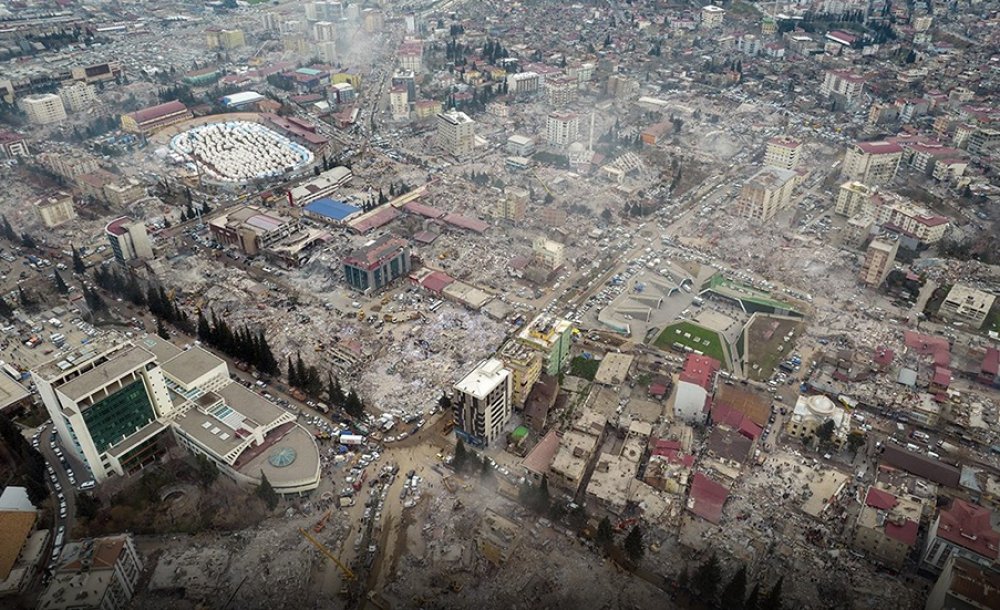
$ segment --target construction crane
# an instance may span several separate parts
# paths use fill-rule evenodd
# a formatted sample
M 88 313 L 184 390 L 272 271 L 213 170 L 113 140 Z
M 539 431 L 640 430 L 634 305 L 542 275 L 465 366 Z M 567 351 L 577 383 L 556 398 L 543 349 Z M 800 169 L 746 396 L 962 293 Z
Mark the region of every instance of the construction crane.
M 533 168 L 532 170 L 532 174 L 539 182 L 543 187 L 547 194 L 555 198 L 555 194 L 551 190 L 546 183 L 538 174 Z
M 356 579 L 354 572 L 343 563 L 324 545 L 303 529 L 299 527 L 298 531 L 303 536 L 325 555 L 337 565 L 348 581 L 355 581 Z

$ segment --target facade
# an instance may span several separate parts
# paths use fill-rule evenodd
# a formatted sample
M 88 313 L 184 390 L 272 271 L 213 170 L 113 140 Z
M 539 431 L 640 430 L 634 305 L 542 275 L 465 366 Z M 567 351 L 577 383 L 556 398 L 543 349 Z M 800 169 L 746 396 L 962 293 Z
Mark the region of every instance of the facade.
M 51 580 L 40 598 L 37 608 L 41 610 L 123 610 L 129 607 L 139 581 L 143 565 L 130 534 L 68 542 L 61 554 Z
M 45 227 L 49 228 L 53 228 L 75 219 L 76 215 L 72 196 L 64 192 L 60 192 L 48 197 L 41 198 L 35 201 L 33 205 Z
M 249 256 L 254 256 L 276 243 L 302 230 L 301 226 L 294 219 L 279 215 L 273 211 L 268 211 L 252 206 L 240 206 L 214 218 L 209 223 L 209 230 L 214 239 L 221 244 L 236 247 Z
M 147 135 L 166 127 L 190 119 L 193 115 L 183 103 L 175 100 L 122 115 L 121 120 L 121 127 L 125 132 Z
M 793 437 L 801 439 L 807 439 L 815 436 L 817 429 L 828 421 L 832 421 L 834 425 L 831 441 L 838 446 L 845 442 L 850 430 L 850 419 L 843 408 L 839 407 L 829 398 L 822 394 L 809 396 L 800 395 L 786 427 L 786 433 Z
M 530 157 L 535 151 L 535 144 L 534 139 L 526 136 L 514 134 L 508 138 L 506 144 L 506 151 L 512 155 L 522 157 Z
M 0 158 L 11 159 L 22 157 L 30 157 L 31 153 L 26 141 L 25 137 L 17 133 L 9 131 L 0 131 Z
M 295 416 L 231 380 L 226 362 L 199 347 L 183 350 L 157 337 L 146 336 L 133 343 L 106 344 L 98 340 L 66 355 L 65 359 L 44 364 L 31 374 L 63 445 L 85 464 L 98 484 L 114 476 L 128 476 L 157 461 L 164 451 L 159 435 L 171 432 L 179 445 L 212 461 L 227 476 L 242 485 L 258 485 L 263 471 L 276 491 L 285 495 L 313 490 L 319 485 L 320 469 L 319 451 L 311 434 L 295 423 Z
M 677 383 L 674 404 L 674 420 L 690 424 L 700 424 L 706 421 L 708 414 L 708 407 L 713 393 L 716 376 L 721 366 L 719 362 L 711 357 L 694 354 L 688 354 L 685 360 L 684 366 Z
M 499 359 L 491 358 L 482 362 L 471 372 L 454 386 L 453 404 L 456 430 L 461 430 L 474 444 L 487 446 L 502 438 L 503 431 L 512 416 L 512 376 Z
M 74 181 L 79 175 L 95 172 L 100 168 L 96 159 L 87 155 L 79 154 L 67 154 L 51 152 L 46 152 L 38 155 L 38 159 L 43 166 L 55 174 L 64 178 L 69 181 Z
M 1000 130 L 981 127 L 970 132 L 967 137 L 967 149 L 970 153 L 980 155 L 996 149 L 1000 144 Z
M 569 112 L 551 112 L 546 119 L 546 142 L 551 146 L 558 148 L 566 148 L 578 139 L 579 135 L 579 115 Z
M 849 148 L 844 160 L 842 174 L 846 179 L 857 181 L 869 186 L 886 184 L 894 179 L 903 153 L 902 147 L 895 143 L 883 142 L 872 142 L 856 143 Z
M 524 96 L 532 94 L 538 91 L 541 86 L 542 79 L 538 73 L 529 71 L 512 74 L 507 76 L 507 81 L 508 93 L 515 96 Z
M 564 245 L 558 242 L 542 237 L 538 237 L 533 240 L 532 249 L 532 261 L 545 271 L 550 273 L 562 267 L 564 260 Z
M 542 357 L 544 373 L 557 377 L 568 355 L 572 342 L 572 327 L 569 321 L 564 319 L 542 314 L 537 317 L 518 334 L 517 340 L 526 346 L 539 352 Z
M 105 228 L 105 233 L 116 260 L 123 265 L 134 259 L 148 259 L 153 258 L 153 251 L 144 222 L 134 220 L 127 216 L 122 216 L 108 223 Z
M 767 144 L 763 164 L 768 166 L 786 170 L 793 170 L 799 165 L 801 148 L 801 142 L 793 138 L 785 136 L 770 139 Z
M 554 77 L 545 79 L 544 88 L 549 103 L 554 106 L 563 106 L 571 102 L 576 99 L 578 91 L 578 86 L 577 79 L 568 77 Z
M 950 558 L 963 559 L 980 566 L 989 567 L 995 564 L 1000 556 L 1000 535 L 991 524 L 992 512 L 986 508 L 972 504 L 960 499 L 954 499 L 949 507 L 941 509 L 928 531 L 926 546 L 922 557 L 921 568 L 936 573 L 942 571 Z
M 472 155 L 475 147 L 475 122 L 466 114 L 453 109 L 448 111 L 437 114 L 437 130 L 436 141 L 437 145 L 449 154 L 458 159 L 463 159 Z
M 758 221 L 766 221 L 771 219 L 779 212 L 787 208 L 791 202 L 791 196 L 796 183 L 796 173 L 789 170 L 768 167 L 762 169 L 745 184 L 738 200 L 738 207 L 740 215 Z
M 996 299 L 995 295 L 961 284 L 955 283 L 938 310 L 940 315 L 949 320 L 966 324 L 977 329 L 981 328 L 987 317 Z
M 516 408 L 523 408 L 535 383 L 539 380 L 542 372 L 542 359 L 541 354 L 518 341 L 514 340 L 506 343 L 498 352 L 498 356 L 512 375 L 512 402 Z
M 898 240 L 893 240 L 877 237 L 872 240 L 868 246 L 859 276 L 859 282 L 865 286 L 874 287 L 880 286 L 888 274 L 892 270 L 899 244 Z
M 38 511 L 29 499 L 26 488 L 8 484 L 0 495 L 0 530 L 3 534 L 0 538 L 0 598 L 23 590 L 35 572 L 35 565 L 41 557 L 43 545 L 37 543 L 37 538 L 46 536 L 45 531 L 32 533 L 38 520 Z
M 48 94 L 29 95 L 20 100 L 20 107 L 24 111 L 29 122 L 33 124 L 49 124 L 59 122 L 66 119 L 66 113 L 63 102 L 59 95 L 50 93 Z
M 93 86 L 83 82 L 76 82 L 59 88 L 59 95 L 65 108 L 73 112 L 79 112 L 91 108 L 98 103 L 98 100 Z
M 824 97 L 841 98 L 848 106 L 859 100 L 864 90 L 865 78 L 847 71 L 837 70 L 831 70 L 826 73 L 820 89 L 820 94 Z
M 1000 572 L 995 568 L 984 567 L 968 560 L 952 556 L 947 561 L 941 574 L 930 592 L 924 610 L 991 610 L 1000 607 Z
M 717 28 L 722 26 L 726 11 L 722 8 L 711 4 L 703 7 L 701 11 L 701 28 Z
M 872 486 L 868 490 L 864 503 L 857 517 L 853 543 L 854 548 L 875 558 L 887 566 L 897 570 L 902 568 L 910 552 L 916 545 L 922 505 L 909 499 L 897 497 L 889 492 Z
M 876 206 L 874 210 L 877 223 L 887 230 L 904 235 L 922 244 L 931 244 L 936 243 L 942 239 L 950 225 L 949 219 L 932 213 L 924 208 L 898 197 L 890 199 L 886 197 L 877 196 L 873 199 Z
M 836 201 L 835 213 L 851 218 L 857 215 L 870 206 L 871 200 L 875 191 L 864 184 L 856 181 L 849 181 L 842 184 L 839 188 Z
M 393 121 L 404 121 L 409 119 L 410 110 L 408 89 L 404 86 L 397 86 L 390 89 L 389 104 Z
M 411 271 L 410 248 L 406 241 L 389 234 L 375 240 L 371 240 L 344 259 L 343 266 L 346 281 L 351 288 L 366 293 L 380 290 L 400 277 L 404 277 Z

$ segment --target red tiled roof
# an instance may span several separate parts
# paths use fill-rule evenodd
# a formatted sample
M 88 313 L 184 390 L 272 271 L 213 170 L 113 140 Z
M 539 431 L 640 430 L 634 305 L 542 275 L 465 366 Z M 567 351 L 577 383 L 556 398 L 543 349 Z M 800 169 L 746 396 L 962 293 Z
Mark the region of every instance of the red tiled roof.
M 383 206 L 372 213 L 366 214 L 349 223 L 350 228 L 356 232 L 362 234 L 366 233 L 371 230 L 385 225 L 402 214 L 396 209 L 390 206 Z
M 950 344 L 946 338 L 930 336 L 908 330 L 904 332 L 904 342 L 907 347 L 922 355 L 934 355 L 935 363 L 941 366 L 947 366 L 950 362 Z
M 890 521 L 887 521 L 884 528 L 885 533 L 888 537 L 892 538 L 909 546 L 913 546 L 916 542 L 918 531 L 918 523 L 907 519 L 903 523 L 898 525 Z
M 136 111 L 130 115 L 135 121 L 139 125 L 150 123 L 172 115 L 188 112 L 187 107 L 179 101 L 175 100 Z
M 444 216 L 444 222 L 457 227 L 470 230 L 479 233 L 484 233 L 490 225 L 484 221 L 454 213 L 449 213 Z
M 721 365 L 717 360 L 707 356 L 700 356 L 696 354 L 688 354 L 686 358 L 684 368 L 679 377 L 680 381 L 697 385 L 703 388 L 707 391 L 711 391 L 711 385 L 715 374 L 719 369 Z
M 432 292 L 439 293 L 446 287 L 455 281 L 451 276 L 441 271 L 434 271 L 422 280 L 421 285 L 424 288 Z
M 981 372 L 995 376 L 1000 372 L 1000 350 L 990 347 L 986 351 L 981 368 Z
M 856 147 L 866 154 L 883 154 L 902 153 L 902 147 L 895 143 L 882 141 L 880 142 L 868 142 L 856 143 Z
M 892 349 L 884 346 L 881 346 L 876 349 L 873 360 L 876 365 L 885 366 L 891 364 L 894 358 L 894 353 Z
M 981 556 L 996 560 L 1000 555 L 1000 534 L 991 527 L 991 511 L 983 507 L 974 505 L 959 499 L 955 499 L 950 507 L 940 512 L 940 520 L 937 535 L 945 540 L 974 552 Z
M 934 375 L 932 381 L 933 384 L 946 387 L 951 383 L 951 372 L 948 368 L 937 366 L 935 369 Z
M 730 427 L 737 431 L 742 435 L 752 440 L 756 440 L 762 433 L 762 428 L 751 420 L 748 416 L 725 403 L 716 401 L 711 410 L 711 418 L 713 423 L 725 425 Z
M 403 209 L 411 213 L 433 219 L 439 218 L 445 215 L 445 211 L 414 201 L 410 201 L 403 205 Z
M 721 519 L 723 507 L 728 497 L 729 490 L 700 472 L 694 475 L 691 487 L 687 506 L 690 511 L 714 524 L 718 524 Z
M 870 487 L 866 496 L 865 502 L 866 506 L 872 507 L 881 510 L 890 510 L 895 507 L 898 502 L 897 498 L 892 494 L 886 491 L 874 487 Z

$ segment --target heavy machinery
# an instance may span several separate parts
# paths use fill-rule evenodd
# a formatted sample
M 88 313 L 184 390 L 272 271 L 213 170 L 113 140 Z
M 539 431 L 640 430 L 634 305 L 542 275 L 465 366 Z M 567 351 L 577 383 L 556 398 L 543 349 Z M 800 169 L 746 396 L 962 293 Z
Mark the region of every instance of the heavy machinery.
M 352 570 L 343 563 L 323 544 L 302 528 L 298 528 L 298 532 L 303 536 L 318 549 L 332 561 L 336 564 L 343 574 L 346 580 L 351 581 L 356 581 L 356 576 Z
M 357 313 L 357 318 L 360 322 L 360 320 L 364 320 L 365 316 L 365 311 L 361 309 L 359 309 Z
M 313 529 L 314 533 L 319 533 L 323 531 L 328 520 L 332 513 L 332 509 L 326 511 L 320 519 L 315 525 Z

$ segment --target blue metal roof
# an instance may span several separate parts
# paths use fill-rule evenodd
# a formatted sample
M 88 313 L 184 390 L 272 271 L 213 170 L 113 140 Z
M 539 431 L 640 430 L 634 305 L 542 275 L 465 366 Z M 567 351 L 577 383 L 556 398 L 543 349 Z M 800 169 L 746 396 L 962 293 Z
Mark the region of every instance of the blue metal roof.
M 305 210 L 309 212 L 330 218 L 336 221 L 341 221 L 350 216 L 360 211 L 360 208 L 354 206 L 344 202 L 333 200 L 329 198 L 321 198 L 306 205 Z

